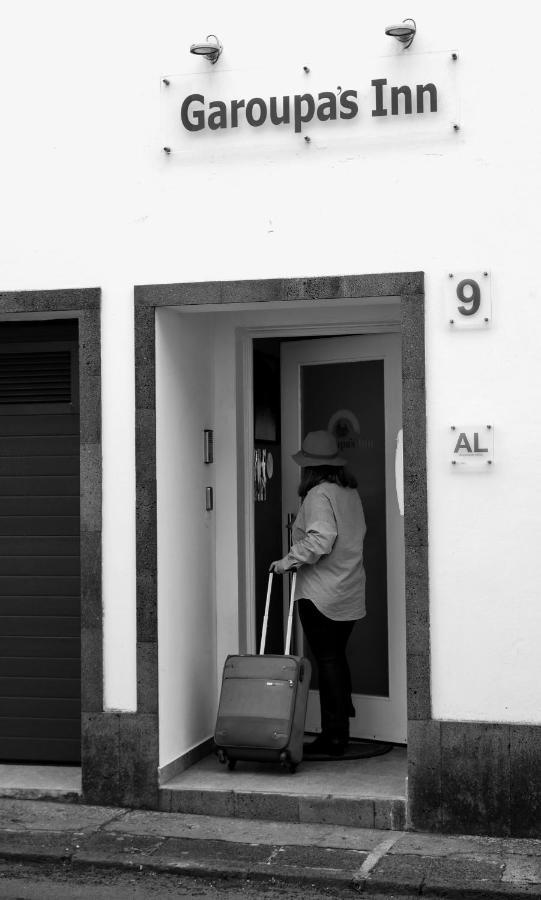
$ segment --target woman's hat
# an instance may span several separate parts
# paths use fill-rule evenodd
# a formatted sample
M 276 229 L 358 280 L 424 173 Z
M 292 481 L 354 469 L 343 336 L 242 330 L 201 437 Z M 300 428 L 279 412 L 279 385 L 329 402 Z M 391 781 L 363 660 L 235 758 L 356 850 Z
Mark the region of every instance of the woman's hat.
M 302 449 L 291 456 L 297 464 L 302 467 L 310 466 L 312 467 L 323 466 L 342 466 L 346 465 L 346 460 L 338 456 L 338 446 L 334 435 L 327 431 L 322 430 L 310 432 L 307 434 L 302 443 Z

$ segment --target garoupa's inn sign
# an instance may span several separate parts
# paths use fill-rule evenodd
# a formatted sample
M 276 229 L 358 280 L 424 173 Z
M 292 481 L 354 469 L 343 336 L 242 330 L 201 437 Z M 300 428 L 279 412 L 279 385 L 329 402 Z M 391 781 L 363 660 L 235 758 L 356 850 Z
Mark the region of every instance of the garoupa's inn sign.
M 310 93 L 296 94 L 292 97 L 286 95 L 281 98 L 274 96 L 266 100 L 260 97 L 236 99 L 226 102 L 219 100 L 207 100 L 203 94 L 195 93 L 188 95 L 181 104 L 180 115 L 182 125 L 187 131 L 194 132 L 205 129 L 216 130 L 239 127 L 245 124 L 258 128 L 268 120 L 272 125 L 293 127 L 296 133 L 300 133 L 302 128 L 316 119 L 323 122 L 355 119 L 359 113 L 358 91 L 354 89 L 343 90 L 339 87 L 336 91 L 323 91 L 314 96 Z M 425 99 L 427 104 L 427 111 L 433 113 L 438 111 L 438 91 L 435 83 L 395 86 L 390 86 L 390 103 L 386 96 L 387 78 L 378 78 L 371 81 L 374 94 L 371 116 L 376 117 L 405 114 L 425 114 Z
M 458 54 L 451 51 L 445 53 L 401 55 L 370 61 L 362 60 L 339 74 L 315 67 L 301 66 L 294 71 L 239 70 L 207 69 L 198 61 L 198 73 L 163 76 L 161 81 L 163 145 L 166 152 L 200 149 L 205 144 L 209 150 L 224 149 L 232 143 L 253 147 L 255 134 L 259 139 L 257 144 L 291 146 L 291 138 L 322 146 L 332 141 L 350 139 L 360 143 L 387 138 L 439 136 L 449 135 L 458 130 L 455 78 Z

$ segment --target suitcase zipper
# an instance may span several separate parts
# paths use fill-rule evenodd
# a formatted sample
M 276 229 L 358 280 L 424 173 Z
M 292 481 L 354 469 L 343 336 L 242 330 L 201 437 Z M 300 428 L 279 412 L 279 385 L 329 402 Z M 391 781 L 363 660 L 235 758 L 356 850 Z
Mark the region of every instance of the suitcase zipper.
M 286 685 L 292 688 L 295 686 L 295 681 L 291 679 L 268 679 L 263 677 L 257 678 L 248 678 L 244 675 L 228 674 L 226 680 L 239 680 L 243 681 L 248 680 L 253 682 L 257 681 L 262 682 L 264 681 L 267 686 L 277 686 Z

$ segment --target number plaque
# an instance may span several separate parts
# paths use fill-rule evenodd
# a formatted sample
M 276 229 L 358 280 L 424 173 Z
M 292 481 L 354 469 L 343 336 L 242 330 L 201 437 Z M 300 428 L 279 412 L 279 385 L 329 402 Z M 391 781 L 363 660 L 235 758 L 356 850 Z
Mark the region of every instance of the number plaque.
M 445 286 L 446 296 L 446 310 L 449 329 L 461 329 L 484 328 L 490 327 L 492 320 L 492 298 L 490 273 L 486 270 L 481 271 L 459 272 L 449 272 L 446 278 Z

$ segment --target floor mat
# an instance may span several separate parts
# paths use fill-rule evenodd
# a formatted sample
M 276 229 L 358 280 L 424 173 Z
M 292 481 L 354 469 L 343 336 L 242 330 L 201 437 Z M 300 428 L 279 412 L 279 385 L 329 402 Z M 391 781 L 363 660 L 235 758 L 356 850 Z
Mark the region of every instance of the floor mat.
M 344 755 L 339 757 L 322 754 L 317 754 L 305 756 L 303 760 L 305 762 L 316 761 L 331 761 L 335 762 L 368 758 L 385 754 L 389 752 L 393 749 L 393 744 L 384 742 L 355 739 L 351 739 L 347 746 Z

